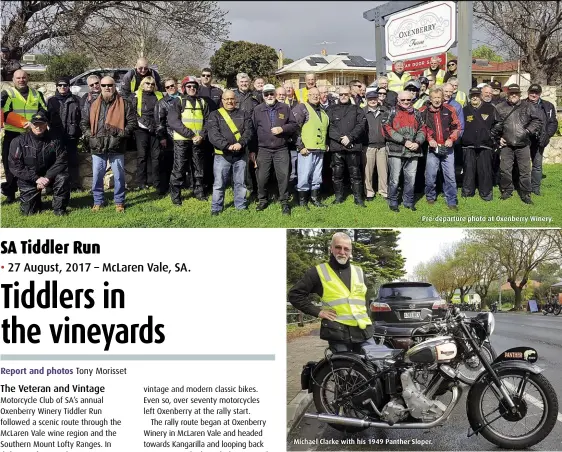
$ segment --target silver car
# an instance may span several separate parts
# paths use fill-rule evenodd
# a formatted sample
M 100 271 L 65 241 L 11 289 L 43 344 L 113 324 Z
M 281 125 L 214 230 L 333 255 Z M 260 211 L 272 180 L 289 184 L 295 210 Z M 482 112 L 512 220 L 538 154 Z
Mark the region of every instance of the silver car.
M 97 75 L 100 79 L 107 76 L 114 78 L 116 85 L 117 92 L 121 92 L 122 80 L 126 73 L 132 69 L 130 68 L 100 68 L 89 70 L 71 79 L 70 83 L 71 87 L 71 92 L 81 98 L 89 92 L 89 87 L 87 84 L 87 78 L 92 75 Z

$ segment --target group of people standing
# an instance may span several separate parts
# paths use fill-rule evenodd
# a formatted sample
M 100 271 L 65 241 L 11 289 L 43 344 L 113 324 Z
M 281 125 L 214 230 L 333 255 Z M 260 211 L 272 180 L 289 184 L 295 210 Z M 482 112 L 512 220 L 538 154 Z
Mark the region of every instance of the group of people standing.
M 134 142 L 137 154 L 136 189 L 148 188 L 148 162 L 152 169 L 152 183 L 160 196 L 170 195 L 172 204 L 182 206 L 182 189 L 190 185 L 197 200 L 207 201 L 206 187 L 212 184 L 211 215 L 217 215 L 224 210 L 224 193 L 231 178 L 234 191 L 234 207 L 245 211 L 252 196 L 257 199 L 257 212 L 269 207 L 273 171 L 283 214 L 291 215 L 290 198 L 291 191 L 301 207 L 326 207 L 321 198 L 324 159 L 329 154 L 335 205 L 345 201 L 344 181 L 349 180 L 355 204 L 362 207 L 378 193 L 393 211 L 399 211 L 399 180 L 403 173 L 402 206 L 415 211 L 414 188 L 422 167 L 426 202 L 436 203 L 439 168 L 443 175 L 443 194 L 449 209 L 458 210 L 455 154 L 463 156 L 462 196 L 474 196 L 477 188 L 482 199 L 491 201 L 494 182 L 498 178 L 502 200 L 511 197 L 516 186 L 524 203 L 532 203 L 531 193 L 540 194 L 543 149 L 558 127 L 555 107 L 541 98 L 541 86 L 532 84 L 524 101 L 519 86 L 510 84 L 502 101 L 497 84 L 472 88 L 467 95 L 458 90 L 455 61 L 450 61 L 447 73 L 440 68 L 438 59 L 432 59 L 430 68 L 416 80 L 403 70 L 404 62 L 395 62 L 394 70 L 368 87 L 357 79 L 340 88 L 335 98 L 326 86 L 317 86 L 315 74 L 306 74 L 304 88 L 296 89 L 289 83 L 277 87 L 257 77 L 252 86 L 249 75 L 240 72 L 236 78 L 237 88 L 223 91 L 212 85 L 212 70 L 204 68 L 199 79 L 189 75 L 179 82 L 173 78 L 162 78 L 142 57 L 124 77 L 120 94 L 114 78 L 91 76 L 86 80 L 91 91 L 81 99 L 71 94 L 69 78 L 58 79 L 56 94 L 45 103 L 42 94 L 27 87 L 27 74 L 19 69 L 13 74 L 14 87 L 2 91 L 2 108 L 5 125 L 3 160 L 8 181 L 1 187 L 8 203 L 14 201 L 19 179 L 21 211 L 28 214 L 39 210 L 41 189 L 53 184 L 55 214 L 65 214 L 71 188 L 80 189 L 77 168 L 77 148 L 80 137 L 92 156 L 93 178 L 93 212 L 104 208 L 104 177 L 108 164 L 114 173 L 114 200 L 116 212 L 125 212 L 125 152 Z M 48 149 L 49 158 L 43 158 L 35 149 Z M 519 176 L 514 178 L 513 169 L 515 162 Z

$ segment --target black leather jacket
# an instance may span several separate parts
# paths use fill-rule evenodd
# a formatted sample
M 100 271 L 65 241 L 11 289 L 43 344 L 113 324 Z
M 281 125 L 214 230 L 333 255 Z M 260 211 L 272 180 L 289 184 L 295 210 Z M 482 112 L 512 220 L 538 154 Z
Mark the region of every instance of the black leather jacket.
M 505 140 L 510 147 L 522 147 L 530 145 L 530 137 L 534 135 L 540 135 L 542 128 L 542 122 L 538 113 L 535 105 L 520 100 L 517 104 L 513 105 L 506 101 L 502 102 L 496 106 L 499 116 L 499 122 L 494 128 L 499 136 Z M 517 110 L 512 112 L 513 108 Z
M 156 104 L 154 116 L 157 122 L 157 126 L 156 133 L 159 139 L 166 138 L 166 134 L 171 139 L 173 136 L 174 131 L 169 127 L 168 120 L 168 116 L 171 104 L 180 102 L 180 97 L 173 97 L 166 95 Z
M 47 105 L 50 127 L 52 131 L 62 138 L 79 138 L 82 133 L 80 129 L 81 114 L 80 99 L 74 95 L 69 95 L 65 97 L 55 95 L 48 99 Z
M 329 149 L 331 152 L 354 151 L 362 151 L 362 143 L 367 125 L 367 120 L 364 111 L 358 106 L 349 103 L 343 104 L 339 103 L 331 106 L 326 111 L 330 120 L 328 133 L 329 139 Z M 350 144 L 346 147 L 341 144 L 340 140 L 343 136 L 347 136 L 350 140 Z
M 537 112 L 542 122 L 542 129 L 540 134 L 531 138 L 533 144 L 537 144 L 541 147 L 545 147 L 549 144 L 550 139 L 556 132 L 558 128 L 558 124 L 556 107 L 551 103 L 541 98 L 537 104 L 531 104 L 537 106 Z M 531 103 L 527 99 L 525 102 Z

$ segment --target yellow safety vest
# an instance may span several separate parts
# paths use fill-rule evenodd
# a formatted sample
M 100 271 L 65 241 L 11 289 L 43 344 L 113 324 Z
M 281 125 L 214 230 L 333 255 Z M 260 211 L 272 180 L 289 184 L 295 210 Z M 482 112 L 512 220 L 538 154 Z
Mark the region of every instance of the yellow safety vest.
M 37 91 L 33 89 L 29 88 L 27 101 L 18 90 L 11 87 L 7 87 L 6 90 L 8 98 L 3 108 L 3 111 L 5 115 L 10 111 L 17 114 L 23 116 L 26 120 L 30 121 L 33 115 L 37 114 L 40 104 L 46 112 L 47 108 Z M 27 131 L 27 129 L 16 127 L 6 123 L 4 125 L 5 130 L 14 132 L 23 133 Z M 12 109 L 10 110 L 10 105 L 12 105 Z
M 308 89 L 309 88 L 305 87 L 298 90 L 295 90 L 295 95 L 297 99 L 300 103 L 306 103 L 308 100 Z
M 444 78 L 446 74 L 445 70 L 440 69 L 439 70 L 436 76 L 435 85 L 442 85 L 444 82 Z M 424 70 L 423 76 L 427 77 L 428 75 L 432 75 L 431 69 L 427 68 L 429 69 Z
M 239 131 L 234 123 L 231 118 L 228 112 L 223 108 L 218 108 L 218 112 L 223 118 L 228 126 L 230 130 L 234 135 L 235 139 L 239 142 L 241 135 Z M 215 148 L 214 150 L 216 154 L 218 154 L 222 155 L 223 151 Z
M 361 102 L 359 106 L 362 108 L 364 108 L 367 104 L 365 100 L 362 102 Z M 351 104 L 356 105 L 355 99 L 352 97 L 350 97 L 350 100 Z
M 137 111 L 140 118 L 142 116 L 141 111 L 142 113 L 142 91 L 138 91 L 136 94 L 137 98 Z M 158 101 L 159 101 L 163 98 L 163 94 L 158 91 L 154 92 Z
M 454 98 L 462 107 L 466 106 L 467 100 L 467 96 L 464 92 L 460 91 L 457 91 Z
M 356 326 L 363 329 L 372 324 L 371 320 L 367 312 L 366 303 L 366 296 L 367 288 L 364 282 L 363 272 L 361 268 L 351 264 L 351 290 L 346 286 L 327 263 L 324 263 L 316 266 L 322 284 L 323 290 L 322 301 L 323 307 L 335 310 L 337 317 L 335 321 L 350 326 Z
M 195 108 L 191 106 L 191 104 L 186 98 L 184 102 L 185 102 L 184 109 L 181 116 L 182 121 L 185 127 L 192 130 L 198 136 L 203 128 L 204 116 L 204 111 L 205 101 L 202 99 L 196 98 Z M 191 140 L 194 138 L 185 138 L 180 134 L 174 131 L 173 140 L 177 141 L 184 140 Z
M 388 84 L 388 90 L 394 91 L 396 92 L 400 92 L 404 90 L 404 86 L 406 82 L 412 79 L 412 77 L 408 72 L 404 72 L 401 78 L 398 77 L 395 72 L 387 72 Z
M 429 101 L 429 96 L 423 96 L 416 101 L 413 106 L 415 109 L 419 109 L 425 104 L 428 99 Z
M 320 111 L 321 119 L 313 108 L 312 108 L 308 102 L 305 105 L 309 115 L 308 121 L 302 126 L 301 135 L 301 139 L 305 147 L 305 148 L 313 150 L 326 150 L 326 139 L 329 123 L 328 115 L 321 108 Z

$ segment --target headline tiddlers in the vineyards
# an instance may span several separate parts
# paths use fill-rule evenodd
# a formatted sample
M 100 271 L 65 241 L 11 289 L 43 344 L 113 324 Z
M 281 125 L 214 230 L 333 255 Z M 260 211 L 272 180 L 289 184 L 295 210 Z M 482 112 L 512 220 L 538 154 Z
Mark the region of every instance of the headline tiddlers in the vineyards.
M 69 315 L 64 317 L 64 323 L 58 324 L 49 324 L 49 331 L 55 344 L 63 343 L 68 344 L 84 343 L 88 342 L 96 344 L 105 342 L 104 351 L 108 351 L 113 341 L 122 344 L 141 342 L 147 344 L 155 343 L 160 344 L 165 341 L 164 324 L 154 324 L 153 316 L 149 315 L 146 324 L 111 324 L 107 325 L 71 323 Z M 29 287 L 21 288 L 19 282 L 0 284 L 3 309 L 90 309 L 95 308 L 94 289 L 63 289 L 59 291 L 57 281 L 45 281 L 43 288 L 38 288 L 34 281 L 29 281 Z M 35 344 L 40 343 L 41 329 L 39 325 L 35 324 L 25 325 L 18 322 L 17 316 L 13 315 L 9 318 L 3 319 L 0 327 L 2 331 L 2 341 L 7 344 L 14 343 L 28 343 Z M 125 309 L 125 292 L 120 289 L 108 289 L 109 283 L 104 281 L 103 300 L 103 309 Z

